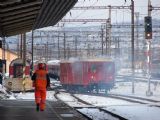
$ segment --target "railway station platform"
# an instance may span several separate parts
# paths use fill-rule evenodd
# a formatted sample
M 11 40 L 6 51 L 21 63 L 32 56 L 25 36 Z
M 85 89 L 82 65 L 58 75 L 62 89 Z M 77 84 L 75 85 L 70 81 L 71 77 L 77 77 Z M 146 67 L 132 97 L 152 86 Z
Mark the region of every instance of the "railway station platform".
M 36 111 L 36 109 L 34 101 L 26 100 L 0 100 L 0 120 L 87 120 L 86 118 L 72 108 L 71 108 L 65 104 L 60 101 L 47 101 L 46 106 L 46 107 L 45 111 Z

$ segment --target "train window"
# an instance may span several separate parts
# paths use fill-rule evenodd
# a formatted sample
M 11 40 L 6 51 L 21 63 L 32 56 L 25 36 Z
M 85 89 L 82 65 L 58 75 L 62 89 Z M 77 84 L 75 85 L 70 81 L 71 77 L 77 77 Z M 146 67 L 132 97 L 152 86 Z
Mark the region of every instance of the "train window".
M 22 78 L 23 76 L 23 65 L 21 64 L 15 64 L 14 67 L 14 78 Z
M 76 76 L 82 76 L 82 74 L 83 68 L 82 63 L 77 62 L 72 64 L 70 69 L 72 69 L 72 74 L 74 74 Z
M 94 72 L 95 73 L 97 68 L 96 65 L 92 64 L 94 65 L 91 65 L 91 72 Z

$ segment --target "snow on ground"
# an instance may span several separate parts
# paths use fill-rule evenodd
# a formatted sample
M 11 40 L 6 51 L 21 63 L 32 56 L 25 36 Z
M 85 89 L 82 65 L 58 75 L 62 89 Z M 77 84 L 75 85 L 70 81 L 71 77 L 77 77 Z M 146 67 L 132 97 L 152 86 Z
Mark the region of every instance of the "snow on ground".
M 100 106 L 107 110 L 123 117 L 129 120 L 159 120 L 160 116 L 160 110 L 158 107 L 150 106 L 150 104 L 147 105 L 132 103 L 126 101 L 113 99 L 109 98 L 94 96 L 85 95 L 81 95 L 77 94 L 76 96 L 90 103 L 95 105 L 96 106 Z M 160 85 L 157 85 L 157 87 L 154 91 L 154 85 L 151 85 L 151 89 L 153 92 L 153 96 L 146 96 L 146 92 L 147 88 L 148 87 L 146 83 L 141 83 L 139 82 L 135 83 L 135 94 L 132 94 L 131 88 L 131 83 L 127 83 L 129 82 L 125 83 L 117 83 L 115 88 L 110 91 L 109 93 L 113 93 L 126 95 L 130 95 L 143 97 L 153 99 L 160 100 Z M 105 115 L 101 113 L 97 112 L 98 111 L 93 109 L 91 110 L 87 108 L 83 108 L 85 109 L 81 109 L 80 111 L 86 114 L 89 114 L 89 116 L 93 116 L 94 118 L 94 120 L 103 120 L 103 119 Z M 109 120 L 113 120 L 112 118 L 108 117 L 107 119 Z M 159 104 L 158 102 L 157 104 Z M 96 117 L 95 115 L 96 113 Z M 100 117 L 101 115 L 101 119 Z
M 13 100 L 11 99 L 16 99 L 13 93 L 11 92 L 7 92 L 7 89 L 0 84 L 0 101 L 2 99 L 6 99 L 4 100 L 8 99 Z
M 135 91 L 133 95 L 132 90 L 132 84 L 131 80 L 130 82 L 122 82 L 124 83 L 117 82 L 115 85 L 115 86 L 109 93 L 121 94 L 135 96 L 148 98 L 158 100 L 160 101 L 160 80 L 159 80 L 153 84 L 152 82 L 150 85 L 150 91 L 154 94 L 150 96 L 146 96 L 146 91 L 148 91 L 149 86 L 148 82 L 136 82 L 135 80 L 134 85 L 134 87 Z M 118 75 L 125 76 L 131 75 L 132 72 L 131 69 L 121 69 L 118 73 Z M 142 70 L 140 73 L 138 72 L 135 73 L 135 79 L 140 77 L 141 80 L 148 81 L 147 77 L 142 74 Z M 151 78 L 151 81 L 153 81 L 156 79 Z M 118 81 L 117 78 L 116 80 Z
M 81 108 L 83 109 L 79 109 L 77 110 L 84 114 L 88 116 L 94 120 L 118 120 L 120 119 L 116 118 L 109 114 L 104 113 L 104 112 L 94 108 Z
M 150 107 L 145 105 L 141 105 L 127 106 L 121 106 L 115 105 L 117 106 L 110 106 L 106 108 L 103 109 L 105 109 L 115 113 L 116 114 L 117 114 L 129 120 L 159 120 L 160 118 L 160 109 L 157 107 Z
M 94 106 L 103 107 L 110 106 L 119 105 L 123 106 L 128 105 L 133 105 L 133 103 L 124 101 L 125 100 L 119 100 L 111 98 L 103 97 L 92 96 L 88 95 L 76 94 L 77 97 L 82 98 L 83 98 L 83 100 L 88 102 L 89 103 L 93 104 Z
M 16 94 L 16 98 L 19 99 L 32 100 L 36 99 L 35 98 L 34 95 L 35 94 L 30 92 L 28 93 L 21 93 L 23 92 Z
M 115 99 L 102 97 L 86 95 L 78 94 L 76 94 L 76 96 L 96 106 L 102 107 L 102 108 L 114 113 L 123 117 L 129 120 L 159 120 L 160 116 L 160 109 L 157 107 L 152 107 L 148 105 L 139 104 L 137 103 L 133 103 L 121 100 L 117 100 Z M 98 109 L 92 108 L 88 108 L 86 107 L 86 108 L 78 109 L 78 111 L 82 112 L 82 113 L 87 115 L 94 119 L 95 120 L 103 120 L 107 119 L 108 120 L 112 120 L 116 119 L 110 116 L 106 115 L 103 111 L 99 111 Z M 73 97 L 66 93 L 61 93 L 59 96 L 60 99 L 66 102 L 69 106 L 76 107 L 85 107 L 79 103 Z
M 133 95 L 132 90 L 132 83 L 130 82 L 118 82 L 120 83 L 116 83 L 114 88 L 113 89 L 109 91 L 109 93 L 118 94 L 126 95 L 135 96 L 146 98 L 157 100 L 159 100 L 160 102 L 160 84 L 155 84 L 151 83 L 150 85 L 150 89 L 153 94 L 154 95 L 148 96 L 146 94 L 147 89 L 148 91 L 148 83 L 146 82 L 147 83 L 143 82 L 135 82 L 134 86 L 135 92 Z
M 35 92 L 30 92 L 22 93 L 23 92 L 16 94 L 15 95 L 17 99 L 28 100 L 35 100 L 34 93 Z M 46 100 L 53 101 L 57 101 L 55 97 L 54 96 L 55 91 L 47 91 L 47 95 Z

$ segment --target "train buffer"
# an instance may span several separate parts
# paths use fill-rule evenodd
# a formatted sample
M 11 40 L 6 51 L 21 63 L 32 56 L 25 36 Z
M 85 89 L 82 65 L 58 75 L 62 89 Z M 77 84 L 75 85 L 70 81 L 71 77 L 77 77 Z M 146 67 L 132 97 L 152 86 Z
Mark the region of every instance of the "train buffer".
M 63 103 L 59 101 L 47 101 L 46 106 L 46 110 L 44 111 L 39 111 L 37 112 L 35 108 L 35 104 L 34 101 L 26 100 L 1 100 L 0 103 L 0 119 L 3 120 L 87 120 L 87 119 L 72 108 Z

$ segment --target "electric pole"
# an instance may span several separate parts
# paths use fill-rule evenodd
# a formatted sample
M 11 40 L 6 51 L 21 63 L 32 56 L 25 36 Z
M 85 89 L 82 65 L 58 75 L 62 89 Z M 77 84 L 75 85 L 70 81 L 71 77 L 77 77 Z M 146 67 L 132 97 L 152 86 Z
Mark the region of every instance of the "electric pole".
M 64 32 L 64 42 L 63 41 L 64 47 L 64 59 L 66 59 L 66 37 L 65 36 L 66 36 Z
M 59 35 L 60 33 L 58 31 L 58 46 L 57 44 L 58 48 L 58 59 L 60 59 L 60 51 L 59 40 L 60 42 Z
M 151 91 L 150 87 L 151 73 L 151 68 L 150 70 L 151 64 L 151 39 L 146 39 L 147 41 L 147 54 L 148 52 L 147 57 L 147 64 L 148 68 L 147 72 L 148 76 L 148 90 L 146 91 L 146 95 L 149 96 L 153 95 L 153 93 Z M 150 5 L 151 7 L 151 2 L 152 1 L 148 0 L 148 17 L 151 17 L 151 12 Z M 152 35 L 152 34 L 153 33 L 149 34 Z
M 134 84 L 135 71 L 134 64 L 134 2 L 135 1 L 131 0 L 131 26 L 132 24 L 131 30 L 132 34 L 131 39 L 131 44 L 132 58 L 132 73 L 133 77 L 132 82 L 132 94 L 134 94 L 135 93 Z
M 103 36 L 104 32 L 103 34 L 103 28 L 101 28 L 101 43 L 102 53 L 102 57 L 104 53 L 103 52 L 103 48 L 104 44 L 103 40 L 104 34 Z
M 135 55 L 136 59 L 135 62 L 136 60 L 136 65 L 138 63 L 139 64 L 140 61 L 139 60 L 140 57 L 139 54 L 140 56 L 139 51 L 140 53 L 139 48 L 139 30 L 138 26 L 139 22 L 139 12 L 137 12 L 135 13 L 136 21 L 136 57 Z M 138 65 L 138 66 L 139 66 L 140 65 Z
M 26 78 L 25 72 L 26 64 L 26 33 L 24 33 L 22 34 L 23 42 L 23 54 L 22 59 L 23 57 L 22 61 L 23 59 L 23 82 Z M 24 87 L 24 93 L 25 91 L 25 83 L 23 87 Z
M 75 57 L 77 57 L 77 35 L 75 38 Z
M 22 56 L 23 46 L 23 34 L 19 35 L 21 36 L 20 39 L 20 57 L 22 60 Z
M 108 25 L 108 55 L 111 56 L 111 6 L 109 6 L 109 12 Z
M 31 72 L 32 70 L 31 74 L 33 72 L 34 68 L 33 63 L 34 65 L 33 61 L 34 59 L 33 60 L 34 52 L 33 54 L 34 50 L 33 51 L 34 47 L 33 44 L 35 43 L 33 42 L 34 40 L 33 41 L 34 37 L 34 31 L 32 29 L 32 45 L 31 50 L 32 48 L 32 61 Z

